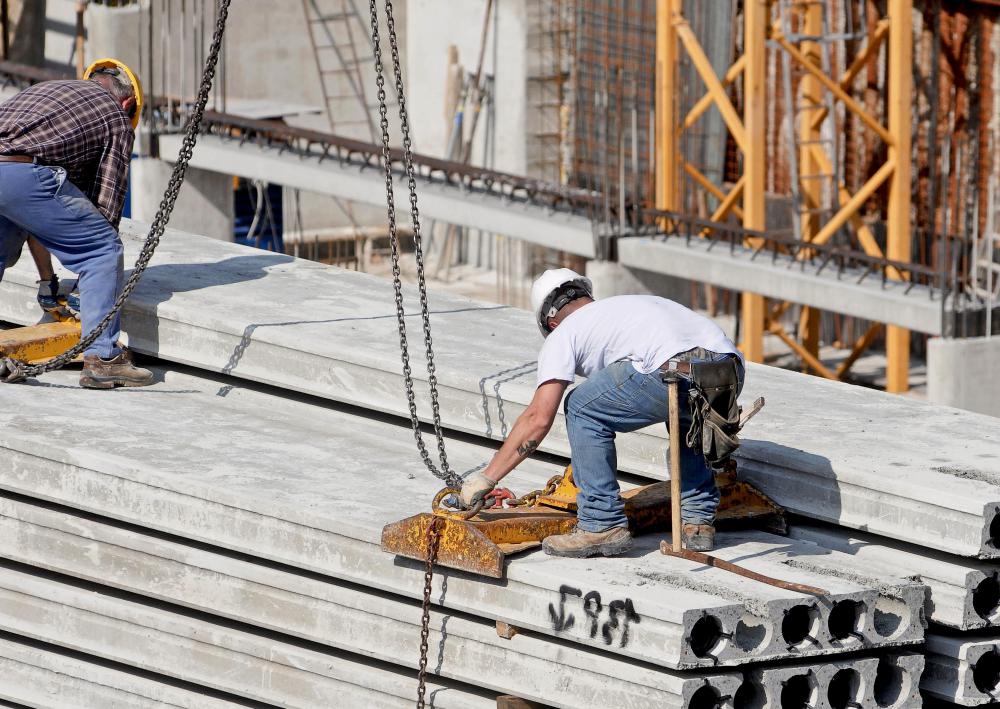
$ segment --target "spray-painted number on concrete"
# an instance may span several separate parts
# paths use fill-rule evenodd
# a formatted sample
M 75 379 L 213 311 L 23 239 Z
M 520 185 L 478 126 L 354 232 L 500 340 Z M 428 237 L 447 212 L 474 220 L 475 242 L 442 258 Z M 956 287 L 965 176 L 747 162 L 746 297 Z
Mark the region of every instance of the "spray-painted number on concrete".
M 629 628 L 632 623 L 639 623 L 641 619 L 634 609 L 631 599 L 614 600 L 604 604 L 599 593 L 593 590 L 585 594 L 581 590 L 563 584 L 560 588 L 560 597 L 558 609 L 550 603 L 548 607 L 553 630 L 558 633 L 572 629 L 577 621 L 577 616 L 567 608 L 568 603 L 572 606 L 580 605 L 586 630 L 591 638 L 597 638 L 599 633 L 605 645 L 612 645 L 617 641 L 619 647 L 625 647 L 629 641 Z

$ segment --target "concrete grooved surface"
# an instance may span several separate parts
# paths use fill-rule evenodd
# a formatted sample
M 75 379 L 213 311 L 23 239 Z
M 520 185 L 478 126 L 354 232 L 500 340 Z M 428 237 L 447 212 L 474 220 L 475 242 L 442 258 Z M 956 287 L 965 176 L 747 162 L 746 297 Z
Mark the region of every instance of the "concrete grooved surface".
M 993 418 L 751 364 L 744 397 L 766 396 L 768 405 L 746 430 L 740 456 L 744 475 L 793 512 L 956 554 L 997 558 L 1000 554 L 992 534 L 1000 530 L 1000 437 Z M 171 360 L 399 415 L 405 412 L 390 284 L 373 277 L 169 230 L 127 311 L 126 325 L 135 348 Z M 540 340 L 527 312 L 432 293 L 430 301 L 443 416 L 446 427 L 500 439 L 529 400 L 534 387 L 533 368 Z M 622 469 L 659 479 L 665 478 L 665 431 L 654 428 L 620 437 L 619 459 Z M 36 321 L 34 274 L 26 257 L 0 283 L 0 318 L 22 323 Z M 418 317 L 410 317 L 413 369 L 424 380 Z M 569 454 L 563 425 L 559 419 L 542 449 L 563 455 Z M 125 222 L 127 261 L 134 258 L 142 225 Z M 417 382 L 418 403 L 425 416 L 429 411 L 425 384 Z M 418 313 L 413 290 L 407 287 L 407 313 Z

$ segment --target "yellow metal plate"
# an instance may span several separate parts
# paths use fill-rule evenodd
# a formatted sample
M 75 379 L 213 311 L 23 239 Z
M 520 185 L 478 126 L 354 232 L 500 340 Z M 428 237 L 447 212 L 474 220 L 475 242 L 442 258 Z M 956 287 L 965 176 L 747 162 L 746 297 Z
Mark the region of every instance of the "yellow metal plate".
M 63 322 L 46 323 L 0 331 L 0 356 L 9 357 L 33 364 L 46 361 L 67 351 L 79 341 L 81 333 L 80 323 L 76 319 Z

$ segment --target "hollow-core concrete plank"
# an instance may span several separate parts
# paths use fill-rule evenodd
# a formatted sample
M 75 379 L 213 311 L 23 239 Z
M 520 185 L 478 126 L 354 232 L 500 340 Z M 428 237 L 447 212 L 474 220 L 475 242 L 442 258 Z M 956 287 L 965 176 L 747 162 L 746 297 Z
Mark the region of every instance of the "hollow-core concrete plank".
M 1000 532 L 1000 433 L 992 418 L 763 366 L 750 365 L 744 400 L 765 395 L 769 405 L 746 429 L 740 456 L 745 475 L 791 511 L 960 555 L 997 557 Z M 126 324 L 135 348 L 176 361 L 396 414 L 406 414 L 391 286 L 379 278 L 168 230 L 149 270 L 127 309 Z M 433 293 L 430 299 L 442 416 L 447 427 L 500 439 L 530 399 L 534 387 L 533 366 L 541 340 L 527 312 Z M 665 432 L 656 426 L 618 438 L 621 468 L 659 479 L 665 478 Z M 22 323 L 37 320 L 34 273 L 26 257 L 0 283 L 0 318 Z M 410 342 L 420 412 L 430 415 L 415 289 L 405 288 Z M 543 450 L 569 455 L 561 417 L 544 443 Z M 137 254 L 142 225 L 125 221 L 123 229 L 129 261 Z
M 226 624 L 216 624 L 209 618 L 181 614 L 135 600 L 9 568 L 0 568 L 0 628 L 12 633 L 249 699 L 295 709 L 314 709 L 337 704 L 347 706 L 411 707 L 416 693 L 416 673 L 404 669 L 291 642 L 279 636 Z M 434 706 L 460 709 L 495 706 L 495 696 L 473 689 L 432 680 L 426 690 L 435 697 Z
M 0 497 L 0 532 L 5 540 L 0 555 L 11 560 L 282 633 L 393 664 L 416 668 L 420 636 L 420 603 L 342 583 L 186 545 L 61 510 Z M 707 685 L 719 697 L 734 695 L 741 677 L 732 671 L 693 676 L 658 669 L 573 644 L 554 642 L 549 637 L 523 631 L 508 639 L 500 638 L 494 623 L 466 615 L 435 610 L 430 615 L 430 673 L 500 692 L 516 691 L 519 697 L 554 706 L 586 709 L 595 705 L 639 709 L 649 706 L 687 708 L 693 695 Z
M 811 542 L 853 556 L 859 561 L 891 576 L 915 576 L 930 589 L 926 605 L 927 618 L 930 622 L 962 630 L 969 630 L 1000 625 L 1000 568 L 996 564 L 962 558 L 849 529 L 805 524 L 792 524 L 790 531 L 790 537 Z
M 198 690 L 161 682 L 147 675 L 134 673 L 104 662 L 97 662 L 31 644 L 27 639 L 0 638 L 0 699 L 37 709 L 160 709 L 237 709 L 247 706 L 242 702 L 227 701 Z
M 10 406 L 0 412 L 0 484 L 8 490 L 413 597 L 422 595 L 423 572 L 419 563 L 394 559 L 378 549 L 382 525 L 425 509 L 438 484 L 422 467 L 405 426 L 221 383 L 208 377 L 170 373 L 164 382 L 148 389 L 119 391 L 104 397 L 71 386 L 73 373 L 60 373 L 39 384 L 5 388 Z M 850 556 L 760 533 L 721 534 L 718 555 L 762 573 L 827 589 L 830 597 L 818 600 L 658 553 L 658 536 L 642 537 L 629 557 L 573 561 L 532 553 L 511 560 L 503 583 L 440 569 L 433 598 L 446 606 L 671 667 L 726 665 L 771 657 L 808 655 L 919 641 L 923 587 L 897 580 L 869 581 L 870 574 L 840 572 L 852 565 Z M 828 618 L 840 600 L 874 611 L 857 617 L 856 635 L 847 629 L 840 638 L 828 628 Z M 490 448 L 449 439 L 449 451 L 457 470 L 473 469 L 490 455 Z M 532 460 L 510 479 L 516 490 L 536 487 L 559 468 Z M 895 584 L 898 598 L 886 597 L 882 587 Z M 74 425 L 66 427 L 64 411 L 74 411 Z M 713 639 L 702 647 L 691 636 Z M 794 610 L 787 632 L 783 618 Z
M 922 690 L 936 698 L 963 706 L 995 705 L 1000 699 L 1000 638 L 993 634 L 986 636 L 933 633 L 928 635 L 926 647 L 926 667 L 921 684 Z

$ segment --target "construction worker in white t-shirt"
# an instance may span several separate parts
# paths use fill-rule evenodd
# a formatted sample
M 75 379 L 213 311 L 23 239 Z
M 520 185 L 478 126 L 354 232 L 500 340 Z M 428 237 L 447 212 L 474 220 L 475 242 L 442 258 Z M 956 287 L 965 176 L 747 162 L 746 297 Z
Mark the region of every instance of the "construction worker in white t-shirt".
M 714 548 L 714 520 L 720 497 L 712 471 L 735 449 L 739 415 L 736 399 L 743 383 L 744 362 L 735 345 L 714 322 L 671 300 L 655 296 L 625 295 L 595 301 L 591 281 L 569 269 L 554 269 L 541 274 L 532 287 L 532 303 L 536 319 L 545 341 L 538 357 L 537 388 L 530 404 L 517 420 L 505 442 L 485 469 L 468 477 L 461 490 L 462 503 L 471 506 L 488 494 L 504 476 L 535 451 L 550 429 L 567 388 L 578 374 L 587 378 L 567 394 L 564 405 L 575 482 L 579 488 L 577 526 L 572 533 L 545 538 L 543 548 L 547 554 L 570 557 L 623 554 L 632 544 L 617 478 L 615 435 L 668 421 L 668 395 L 663 373 L 673 370 L 679 378 L 681 407 L 682 534 L 685 548 L 706 552 Z

